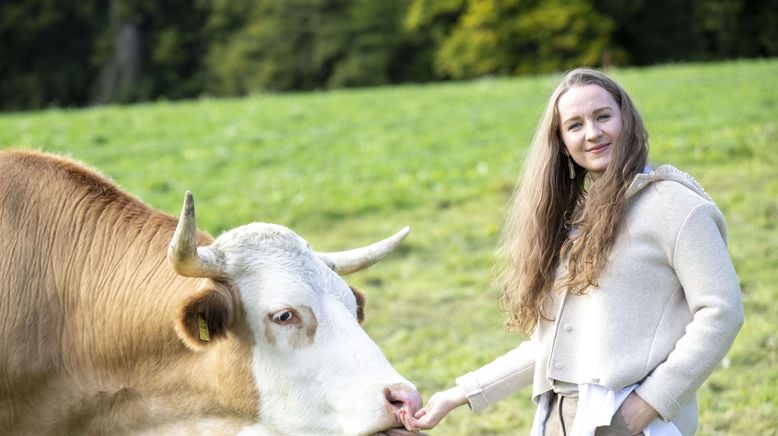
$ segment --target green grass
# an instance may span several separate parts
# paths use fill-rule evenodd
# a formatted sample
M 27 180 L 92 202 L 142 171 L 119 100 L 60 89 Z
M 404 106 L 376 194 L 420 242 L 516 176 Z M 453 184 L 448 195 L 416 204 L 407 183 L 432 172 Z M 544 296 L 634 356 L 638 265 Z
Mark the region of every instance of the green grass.
M 251 221 L 277 222 L 295 230 L 320 250 L 338 250 L 374 241 L 408 224 L 414 229 L 399 253 L 348 280 L 368 294 L 366 329 L 400 371 L 417 384 L 425 397 L 452 384 L 456 377 L 495 358 L 517 344 L 521 337 L 505 332 L 492 275 L 493 256 L 507 200 L 528 143 L 557 77 L 540 76 L 514 79 L 488 79 L 458 83 L 283 95 L 264 94 L 242 99 L 197 101 L 0 115 L 0 147 L 34 148 L 68 154 L 95 167 L 153 206 L 177 214 L 184 189 L 195 192 L 200 227 L 214 233 Z M 651 133 L 651 162 L 673 164 L 695 176 L 717 202 L 728 220 L 731 253 L 742 284 L 747 321 L 726 360 L 700 389 L 700 435 L 778 434 L 778 285 L 778 60 L 676 65 L 610 71 L 632 95 Z M 500 435 L 528 433 L 534 411 L 528 388 L 475 416 L 465 408 L 455 411 L 432 435 Z

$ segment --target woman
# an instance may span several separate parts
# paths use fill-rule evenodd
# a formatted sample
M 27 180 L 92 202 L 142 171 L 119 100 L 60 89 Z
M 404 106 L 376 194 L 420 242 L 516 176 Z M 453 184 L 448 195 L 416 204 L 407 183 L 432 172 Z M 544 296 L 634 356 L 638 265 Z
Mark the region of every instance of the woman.
M 647 165 L 648 139 L 640 116 L 626 92 L 607 76 L 595 70 L 582 68 L 568 72 L 554 92 L 536 133 L 508 219 L 503 246 L 507 265 L 504 272 L 502 305 L 509 315 L 508 326 L 531 337 L 515 349 L 483 367 L 457 379 L 456 387 L 434 394 L 427 405 L 408 421 L 409 426 L 425 429 L 433 428 L 454 408 L 467 403 L 475 412 L 528 385 L 533 385 L 533 398 L 538 405 L 532 435 L 619 435 L 624 434 L 693 435 L 697 427 L 696 391 L 725 355 L 744 320 L 738 281 L 727 252 L 723 215 L 694 179 L 668 165 L 653 169 Z

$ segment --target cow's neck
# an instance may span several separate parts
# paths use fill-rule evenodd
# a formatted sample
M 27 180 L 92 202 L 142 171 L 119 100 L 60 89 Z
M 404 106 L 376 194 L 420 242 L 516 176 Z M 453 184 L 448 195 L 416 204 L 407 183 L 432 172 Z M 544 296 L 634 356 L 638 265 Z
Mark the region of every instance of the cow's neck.
M 90 416 L 90 425 L 99 431 L 137 425 L 145 419 L 152 428 L 155 422 L 174 422 L 194 418 L 250 422 L 258 410 L 255 386 L 250 369 L 251 351 L 245 347 L 247 328 L 201 352 L 194 352 L 186 348 L 174 332 L 173 325 L 182 300 L 197 289 L 200 280 L 175 275 L 166 260 L 166 249 L 176 223 L 174 218 L 131 203 L 112 205 L 95 216 L 101 217 L 85 228 L 94 229 L 94 235 L 77 235 L 71 246 L 73 258 L 79 261 L 82 271 L 70 273 L 68 286 L 63 291 L 64 303 L 68 308 L 62 336 L 62 348 L 74 351 L 63 356 L 63 363 L 70 373 L 70 388 L 82 397 L 72 399 L 82 407 L 84 416 Z M 135 422 L 113 422 L 113 417 L 135 417 Z M 227 416 L 228 410 L 243 410 L 244 417 Z M 244 324 L 242 315 L 237 323 L 237 330 Z M 133 220 L 126 220 L 128 208 Z

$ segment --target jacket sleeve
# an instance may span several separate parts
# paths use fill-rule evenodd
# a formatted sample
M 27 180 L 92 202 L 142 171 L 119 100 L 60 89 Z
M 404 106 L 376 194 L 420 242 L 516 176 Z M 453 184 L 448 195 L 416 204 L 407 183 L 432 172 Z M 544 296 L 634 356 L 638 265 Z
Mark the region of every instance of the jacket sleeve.
M 744 320 L 740 286 L 726 247 L 726 231 L 723 216 L 712 202 L 702 202 L 692 209 L 681 226 L 676 238 L 672 255 L 673 267 L 683 290 L 692 318 L 684 333 L 664 362 L 657 366 L 636 390 L 637 394 L 657 410 L 664 419 L 669 420 L 679 411 L 680 405 L 690 400 L 704 380 L 710 375 L 729 349 Z
M 532 383 L 536 356 L 537 344 L 533 338 L 522 342 L 519 346 L 482 367 L 474 371 L 457 378 L 456 383 L 466 394 L 470 408 L 475 412 L 483 409 L 495 403 L 511 394 Z

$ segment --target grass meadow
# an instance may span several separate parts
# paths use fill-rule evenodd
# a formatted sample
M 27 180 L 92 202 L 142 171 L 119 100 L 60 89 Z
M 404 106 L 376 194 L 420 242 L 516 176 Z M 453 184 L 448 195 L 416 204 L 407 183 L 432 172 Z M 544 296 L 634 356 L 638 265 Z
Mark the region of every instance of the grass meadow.
M 97 168 L 147 203 L 177 215 L 185 189 L 195 193 L 199 226 L 213 234 L 252 221 L 275 222 L 294 229 L 320 251 L 334 251 L 372 242 L 410 224 L 412 231 L 401 250 L 370 269 L 348 277 L 348 281 L 365 292 L 368 298 L 365 328 L 399 371 L 415 383 L 425 397 L 452 385 L 456 377 L 490 361 L 518 344 L 522 337 L 504 330 L 504 317 L 497 307 L 498 291 L 493 284 L 494 249 L 499 239 L 505 208 L 531 137 L 558 74 L 517 78 L 493 78 L 464 82 L 292 94 L 261 94 L 239 99 L 202 99 L 191 101 L 0 114 L 0 147 L 32 148 L 66 154 Z M 614 69 L 609 73 L 631 93 L 646 122 L 651 137 L 650 158 L 654 164 L 670 163 L 695 176 L 722 209 L 729 226 L 730 251 L 741 281 L 747 321 L 727 357 L 700 390 L 700 435 L 778 435 L 778 136 L 778 59 L 701 64 L 679 64 L 636 69 Z M 476 415 L 462 407 L 430 433 L 434 435 L 527 435 L 534 411 L 528 388 Z

